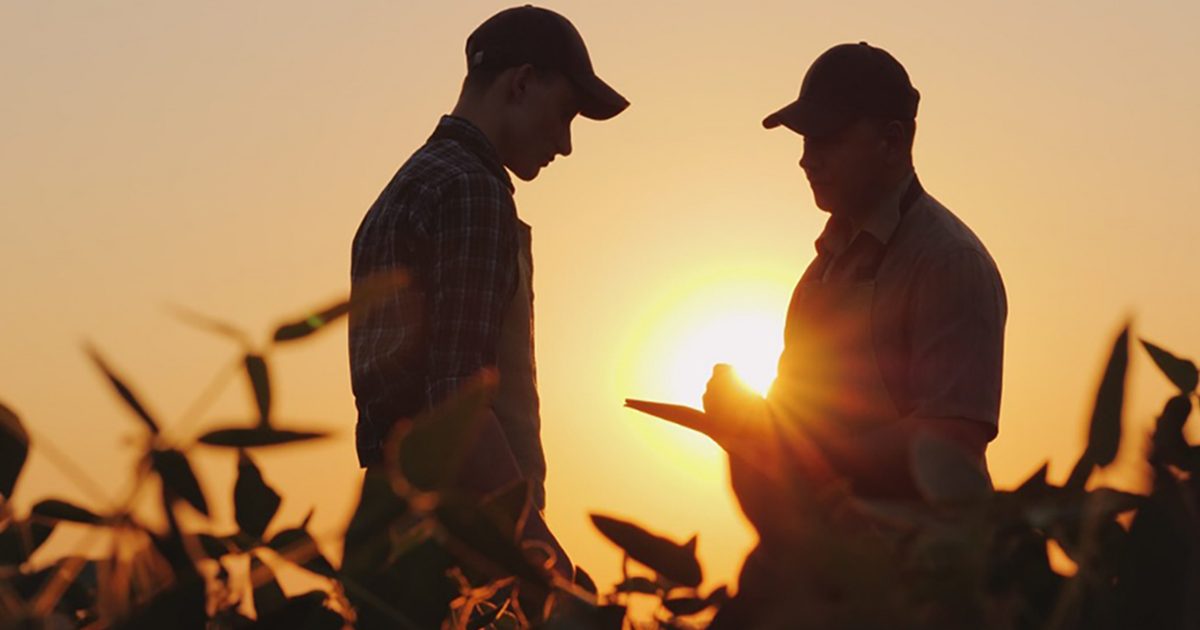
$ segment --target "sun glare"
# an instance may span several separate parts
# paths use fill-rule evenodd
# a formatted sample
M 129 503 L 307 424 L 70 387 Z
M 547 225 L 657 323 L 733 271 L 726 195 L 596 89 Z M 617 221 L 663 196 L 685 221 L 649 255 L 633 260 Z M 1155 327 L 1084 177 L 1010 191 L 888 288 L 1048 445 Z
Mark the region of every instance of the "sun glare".
M 633 398 L 643 398 L 700 407 L 705 387 L 715 363 L 731 364 L 739 378 L 753 390 L 765 395 L 775 377 L 777 361 L 783 345 L 783 324 L 791 287 L 791 278 L 754 275 L 739 277 L 731 274 L 723 278 L 706 280 L 680 287 L 647 315 L 645 326 L 630 345 L 637 350 L 628 353 L 626 395 Z M 696 463 L 708 465 L 721 458 L 721 451 L 710 439 L 689 430 L 649 419 L 635 423 L 659 446 Z

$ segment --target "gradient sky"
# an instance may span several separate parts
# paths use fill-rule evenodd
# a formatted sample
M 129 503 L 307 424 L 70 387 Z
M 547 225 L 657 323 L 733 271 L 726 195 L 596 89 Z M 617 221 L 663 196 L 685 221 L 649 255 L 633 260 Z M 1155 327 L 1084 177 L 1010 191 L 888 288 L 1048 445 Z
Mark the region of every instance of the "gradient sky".
M 730 582 L 752 538 L 726 488 L 724 464 L 712 443 L 620 408 L 626 395 L 696 402 L 711 362 L 730 359 L 750 375 L 771 369 L 792 284 L 813 256 L 812 242 L 823 224 L 799 169 L 800 137 L 759 126 L 763 116 L 794 97 L 807 64 L 833 43 L 866 40 L 898 56 L 922 93 L 915 159 L 925 187 L 970 225 L 992 251 L 1007 285 L 1010 309 L 1001 431 L 988 453 L 998 486 L 1012 486 L 1049 459 L 1052 478 L 1064 478 L 1081 448 L 1090 402 L 1111 338 L 1129 316 L 1139 333 L 1185 355 L 1200 356 L 1195 252 L 1200 242 L 1200 37 L 1200 4 L 1179 2 L 634 2 L 553 2 L 582 31 L 599 74 L 630 98 L 632 107 L 613 121 L 575 123 L 575 152 L 517 189 L 518 212 L 534 227 L 538 359 L 548 462 L 548 516 L 569 551 L 605 585 L 617 580 L 620 556 L 587 523 L 589 511 L 626 517 L 681 540 L 696 532 L 710 583 Z M 465 67 L 463 44 L 470 29 L 509 3 L 412 1 L 212 2 L 5 0 L 0 6 L 0 255 L 4 294 L 0 315 L 0 398 L 115 499 L 126 482 L 138 427 L 86 361 L 81 344 L 93 341 L 170 426 L 213 375 L 238 358 L 236 346 L 177 323 L 164 306 L 178 303 L 223 318 L 265 336 L 275 323 L 347 293 L 350 240 L 364 212 L 397 168 L 453 105 Z M 290 525 L 316 506 L 315 528 L 333 553 L 359 479 L 351 442 L 353 420 L 343 324 L 310 343 L 282 349 L 271 358 L 280 418 L 336 430 L 336 440 L 259 454 L 265 476 L 285 497 L 280 523 Z M 51 494 L 100 508 L 104 499 L 77 488 L 36 445 L 16 495 L 19 510 Z M 1140 351 L 1134 361 L 1127 431 L 1142 437 L 1169 389 Z M 206 450 L 195 458 L 220 523 L 229 523 L 234 454 Z M 186 438 L 251 413 L 247 386 L 238 378 L 208 414 L 175 433 Z M 1141 445 L 1131 442 L 1110 481 L 1133 484 Z

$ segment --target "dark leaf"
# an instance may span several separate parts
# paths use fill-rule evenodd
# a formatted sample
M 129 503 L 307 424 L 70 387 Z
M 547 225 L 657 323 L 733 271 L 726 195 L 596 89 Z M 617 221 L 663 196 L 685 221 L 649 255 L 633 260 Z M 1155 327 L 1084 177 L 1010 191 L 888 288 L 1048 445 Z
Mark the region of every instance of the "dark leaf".
M 1194 392 L 1200 379 L 1197 367 L 1193 361 L 1177 357 L 1171 353 L 1143 339 L 1142 344 L 1163 373 L 1184 394 Z
M 67 521 L 95 525 L 101 524 L 105 519 L 84 508 L 79 507 L 64 501 L 55 499 L 47 499 L 36 503 L 32 510 L 32 514 L 52 521 Z
M 394 493 L 385 474 L 377 470 L 369 470 L 364 476 L 359 500 L 344 537 L 343 562 L 343 571 L 352 576 L 359 577 L 375 573 L 387 562 L 391 549 L 389 530 L 391 525 L 410 512 L 405 500 Z
M 456 544 L 447 544 L 448 549 L 460 559 L 465 565 L 498 578 L 514 575 L 531 585 L 543 588 L 549 587 L 549 577 L 543 568 L 533 564 L 513 539 L 507 536 L 489 515 L 472 501 L 462 500 L 452 496 L 443 496 L 435 511 L 437 521 Z
M 118 377 L 113 372 L 95 349 L 90 347 L 86 350 L 93 361 L 105 375 L 121 397 L 154 434 L 159 434 L 159 426 L 128 386 Z
M 31 520 L 20 521 L 14 520 L 9 521 L 7 525 L 0 532 L 0 566 L 17 566 L 23 564 L 48 538 L 55 528 L 54 523 L 42 523 Z
M 1193 409 L 1189 395 L 1181 394 L 1170 399 L 1165 405 L 1162 413 L 1158 419 L 1152 439 L 1152 460 L 1158 462 L 1165 463 L 1187 468 L 1188 453 L 1190 448 L 1184 435 L 1184 426 Z
M 244 363 L 249 380 L 259 413 L 259 426 L 265 427 L 269 425 L 271 405 L 271 387 L 267 365 L 265 360 L 261 355 L 249 354 L 244 357 Z
M 283 607 L 275 610 L 265 616 L 261 615 L 255 628 L 276 628 L 292 630 L 341 630 L 346 624 L 344 619 L 338 614 L 325 606 L 328 595 L 321 591 L 312 591 L 289 599 Z
M 284 608 L 287 603 L 287 598 L 279 584 L 272 569 L 255 556 L 251 556 L 251 577 L 253 584 L 253 597 L 255 609 L 259 618 L 263 618 Z
M 659 585 L 654 581 L 644 577 L 638 576 L 634 576 L 614 586 L 614 590 L 619 593 L 637 593 L 655 595 L 659 593 L 660 589 Z
M 1066 487 L 1074 491 L 1082 490 L 1095 467 L 1107 466 L 1115 457 L 1120 444 L 1128 357 L 1128 326 L 1119 335 L 1115 342 L 1099 387 L 1091 420 L 1087 445 L 1083 454 L 1070 475 Z
M 1119 514 L 1137 509 L 1147 497 L 1108 488 L 1099 488 L 1089 493 L 1088 502 L 1085 509 L 1095 518 L 1103 520 L 1110 520 Z
M 275 429 L 268 427 L 254 427 L 252 428 L 228 428 L 211 431 L 200 438 L 199 442 L 212 446 L 235 448 L 248 448 L 274 446 L 328 437 L 326 432 L 299 431 Z
M 208 516 L 208 509 L 206 499 L 197 479 L 186 457 L 182 452 L 172 449 L 156 449 L 151 452 L 151 459 L 153 467 L 161 477 L 165 488 L 178 497 L 184 500 L 201 513 Z
M 495 390 L 497 379 L 495 372 L 485 370 L 436 407 L 416 419 L 400 439 L 398 461 L 403 476 L 413 485 L 425 491 L 449 486 L 461 468 L 463 460 L 485 419 L 485 411 Z M 405 427 L 399 423 L 395 430 L 402 431 Z
M 507 537 L 514 541 L 518 540 L 524 527 L 525 521 L 528 516 L 531 503 L 531 489 L 528 479 L 518 479 L 484 499 L 481 506 L 485 512 L 489 514 Z
M 1047 481 L 1048 467 L 1048 462 L 1046 462 L 1024 482 L 1016 489 L 1017 495 L 1034 497 L 1043 495 L 1050 486 Z
M 353 284 L 350 299 L 332 304 L 317 312 L 307 315 L 301 319 L 280 325 L 274 334 L 274 341 L 283 342 L 303 338 L 326 327 L 352 310 L 357 312 L 372 308 L 382 300 L 391 296 L 408 285 L 408 274 L 402 271 L 381 273 Z
M 985 500 L 992 492 L 990 482 L 978 463 L 961 447 L 949 440 L 927 431 L 922 431 L 913 439 L 910 463 L 914 480 L 923 497 L 934 505 L 963 505 Z
M 696 588 L 702 581 L 702 571 L 694 551 L 667 539 L 650 533 L 631 523 L 592 513 L 591 518 L 593 523 L 602 534 L 626 552 L 629 556 L 669 579 L 683 586 Z
M 243 451 L 239 451 L 238 475 L 234 491 L 234 504 L 236 521 L 241 531 L 255 538 L 262 538 L 264 532 L 281 504 L 281 497 L 264 480 L 260 471 L 251 458 Z
M 200 329 L 215 333 L 233 340 L 243 347 L 250 347 L 249 336 L 239 329 L 227 323 L 178 305 L 168 305 L 169 310 L 179 319 L 183 322 Z
M 684 597 L 664 600 L 663 604 L 673 615 L 680 616 L 687 616 L 696 614 L 708 608 L 713 604 L 706 599 Z
M 0 403 L 0 494 L 7 498 L 11 498 L 13 490 L 27 457 L 30 443 L 29 437 L 17 415 L 6 406 Z
M 233 552 L 230 545 L 224 540 L 210 534 L 200 533 L 197 538 L 206 556 L 212 559 L 217 560 Z
M 282 556 L 310 571 L 321 576 L 332 578 L 336 577 L 336 571 L 331 564 L 321 553 L 314 540 L 307 530 L 300 528 L 292 528 L 280 532 L 267 544 L 274 550 Z
M 350 301 L 340 301 L 318 312 L 311 314 L 300 320 L 284 324 L 278 327 L 273 338 L 276 342 L 289 341 L 305 337 L 335 321 L 349 312 L 350 308 Z
M 598 594 L 598 588 L 591 575 L 581 567 L 577 566 L 574 577 L 574 583 L 584 590 L 594 595 Z

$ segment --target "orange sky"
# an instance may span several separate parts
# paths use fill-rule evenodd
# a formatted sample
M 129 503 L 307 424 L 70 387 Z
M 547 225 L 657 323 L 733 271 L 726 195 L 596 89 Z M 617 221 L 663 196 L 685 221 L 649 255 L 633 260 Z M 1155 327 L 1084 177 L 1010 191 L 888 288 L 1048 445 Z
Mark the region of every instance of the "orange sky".
M 832 6 L 800 3 L 634 2 L 554 2 L 583 31 L 599 73 L 632 100 L 631 109 L 609 123 L 577 122 L 574 153 L 517 190 L 518 211 L 534 227 L 539 361 L 551 522 L 572 554 L 606 585 L 617 579 L 619 556 L 587 523 L 591 510 L 627 517 L 682 540 L 695 532 L 712 583 L 731 580 L 751 538 L 729 497 L 720 455 L 705 441 L 621 409 L 624 396 L 696 401 L 710 362 L 728 356 L 750 373 L 770 369 L 790 288 L 813 254 L 811 242 L 823 224 L 797 166 L 800 138 L 760 127 L 761 116 L 794 97 L 807 63 L 831 44 L 864 39 L 897 55 L 922 93 L 916 165 L 926 187 L 977 231 L 1001 267 L 1011 303 L 1001 433 L 989 454 L 998 485 L 1012 485 L 1049 458 L 1052 477 L 1064 478 L 1082 445 L 1083 423 L 1108 344 L 1124 317 L 1134 315 L 1138 332 L 1186 355 L 1200 356 L 1194 254 L 1199 238 L 1200 42 L 1200 6 L 1193 3 L 847 2 Z M 169 426 L 237 348 L 178 324 L 162 307 L 181 303 L 257 331 L 348 291 L 349 242 L 362 215 L 391 175 L 453 103 L 464 68 L 462 45 L 469 30 L 506 2 L 75 2 L 11 0 L 0 7 L 0 261 L 5 296 L 0 318 L 0 398 L 116 497 L 135 454 L 127 439 L 139 429 L 87 363 L 80 342 L 97 343 Z M 308 344 L 282 350 L 272 359 L 280 415 L 339 432 L 334 441 L 261 454 L 265 477 L 285 495 L 281 522 L 291 524 L 316 505 L 315 529 L 335 539 L 355 496 L 352 420 L 343 326 Z M 100 507 L 102 503 L 73 486 L 36 446 L 16 496 L 21 509 L 50 494 Z M 1140 353 L 1134 363 L 1127 430 L 1142 434 L 1168 389 Z M 234 455 L 206 450 L 197 459 L 218 518 L 228 523 Z M 241 380 L 186 435 L 250 413 L 250 400 Z M 1137 448 L 1126 450 L 1125 471 L 1136 470 Z

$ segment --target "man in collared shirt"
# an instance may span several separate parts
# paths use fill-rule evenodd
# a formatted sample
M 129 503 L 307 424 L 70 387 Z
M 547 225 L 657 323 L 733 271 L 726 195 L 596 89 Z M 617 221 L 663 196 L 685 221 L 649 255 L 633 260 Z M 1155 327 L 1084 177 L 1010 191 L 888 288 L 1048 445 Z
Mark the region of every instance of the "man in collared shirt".
M 901 64 L 881 49 L 862 43 L 835 46 L 815 60 L 804 78 L 798 99 L 763 120 L 765 128 L 784 126 L 804 137 L 803 167 L 818 207 L 831 215 L 816 243 L 817 255 L 800 280 L 790 303 L 777 380 L 764 400 L 740 388 L 726 366 L 717 367 L 705 393 L 705 412 L 732 426 L 742 426 L 763 448 L 748 452 L 774 453 L 778 460 L 730 455 L 731 479 L 740 504 L 760 535 L 759 545 L 743 566 L 739 590 L 747 594 L 721 615 L 719 627 L 756 627 L 765 621 L 754 612 L 767 609 L 785 567 L 772 566 L 796 517 L 780 504 L 780 484 L 812 485 L 836 476 L 846 480 L 860 497 L 913 500 L 920 497 L 910 472 L 910 449 L 918 433 L 929 432 L 961 447 L 986 470 L 984 451 L 998 430 L 1006 299 L 1000 275 L 986 248 L 962 221 L 922 189 L 913 169 L 912 148 L 919 95 Z
M 382 444 L 394 425 L 431 408 L 487 367 L 498 372 L 498 389 L 480 435 L 461 437 L 472 444 L 459 479 L 463 489 L 482 496 L 523 477 L 531 483 L 534 507 L 526 528 L 527 536 L 547 541 L 560 555 L 557 568 L 570 576 L 570 564 L 542 522 L 546 466 L 542 448 L 533 343 L 530 228 L 517 217 L 509 171 L 529 182 L 557 156 L 572 153 L 570 125 L 577 114 L 596 120 L 606 120 L 623 111 L 629 102 L 596 76 L 581 36 L 565 17 L 551 11 L 527 5 L 500 12 L 480 25 L 466 41 L 468 73 L 454 111 L 441 119 L 429 140 L 402 166 L 367 213 L 355 237 L 352 254 L 353 291 L 365 291 L 375 277 L 402 272 L 408 275 L 410 286 L 351 314 L 349 340 L 352 383 L 358 409 L 357 450 L 362 467 L 380 465 Z

